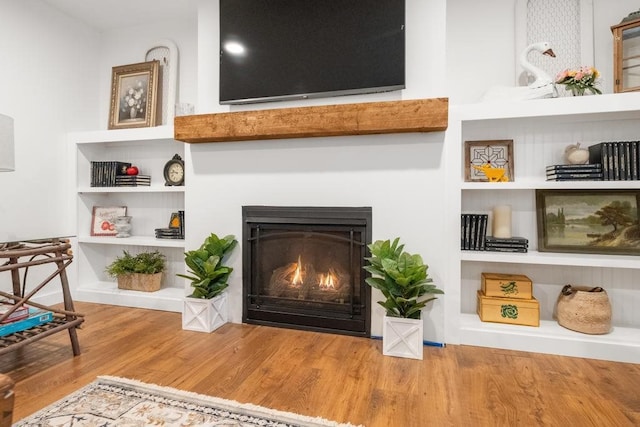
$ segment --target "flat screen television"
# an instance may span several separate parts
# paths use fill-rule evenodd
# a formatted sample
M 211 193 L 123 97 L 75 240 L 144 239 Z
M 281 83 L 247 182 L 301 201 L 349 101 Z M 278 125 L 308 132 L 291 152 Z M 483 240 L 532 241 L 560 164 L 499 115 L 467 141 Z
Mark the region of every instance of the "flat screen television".
M 238 104 L 391 91 L 405 88 L 405 0 L 220 0 L 220 81 L 219 91 L 221 104 Z

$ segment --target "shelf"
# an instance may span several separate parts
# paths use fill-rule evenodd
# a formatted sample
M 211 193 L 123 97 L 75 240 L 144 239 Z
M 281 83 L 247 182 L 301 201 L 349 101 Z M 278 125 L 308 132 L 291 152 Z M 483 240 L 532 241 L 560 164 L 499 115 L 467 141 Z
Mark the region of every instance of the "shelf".
M 68 134 L 68 139 L 76 144 L 102 144 L 112 142 L 150 141 L 157 140 L 164 140 L 166 139 L 173 140 L 174 132 L 174 127 L 169 125 L 161 126 L 143 128 L 124 129 L 112 130 L 104 130 L 80 132 L 73 132 Z
M 512 182 L 497 183 L 483 182 L 465 182 L 461 184 L 461 190 L 488 190 L 492 191 L 499 190 L 523 190 L 546 189 L 637 189 L 640 185 L 640 181 L 564 181 L 560 182 L 554 181 L 543 181 L 542 178 L 537 180 L 519 180 Z
M 485 102 L 455 106 L 451 106 L 451 113 L 456 115 L 461 120 L 466 122 L 495 120 L 500 121 L 523 118 L 529 120 L 542 119 L 545 123 L 570 121 L 579 122 L 632 119 L 640 119 L 640 92 L 619 94 L 608 94 L 589 96 L 552 98 L 533 100 L 506 102 Z
M 182 288 L 170 287 L 164 287 L 157 291 L 153 292 L 149 292 L 126 290 L 119 289 L 116 282 L 98 282 L 91 284 L 85 284 L 80 286 L 75 290 L 75 294 L 78 300 L 103 304 L 108 304 L 175 312 L 182 312 L 183 299 L 186 291 Z
M 478 314 L 460 314 L 460 325 L 461 341 L 467 345 L 501 348 L 505 349 L 599 359 L 631 363 L 640 363 L 640 334 L 636 328 L 614 327 L 609 334 L 599 335 L 590 335 L 571 331 L 560 326 L 554 321 L 541 320 L 540 327 L 522 326 L 483 322 L 479 319 Z
M 200 143 L 316 137 L 442 131 L 447 130 L 448 120 L 448 98 L 425 99 L 300 107 L 185 116 L 179 116 L 174 119 L 175 139 L 189 143 Z
M 156 239 L 154 233 L 154 227 L 166 227 L 173 212 L 184 209 L 185 186 L 165 186 L 162 174 L 165 163 L 176 153 L 184 157 L 185 145 L 174 140 L 174 126 L 158 126 L 156 127 L 80 132 L 69 133 L 67 139 L 73 149 L 72 160 L 75 166 L 74 177 L 75 182 L 74 197 L 76 204 L 76 219 L 78 231 L 76 265 L 78 281 L 72 292 L 78 300 L 90 302 L 177 312 L 181 312 L 185 293 L 184 280 L 177 278 L 176 274 L 184 273 L 185 239 Z M 105 269 L 107 264 L 124 250 L 148 250 L 160 250 L 166 257 L 163 289 L 155 292 L 148 292 L 119 289 L 115 281 L 110 281 Z M 139 166 L 141 174 L 152 176 L 151 185 L 132 187 L 90 187 L 91 161 L 127 161 Z M 133 235 L 126 238 L 118 238 L 114 236 L 89 236 L 93 206 L 127 206 L 127 213 L 133 217 Z
M 526 253 L 511 253 L 460 250 L 460 241 L 452 241 L 451 256 L 458 259 L 450 265 L 449 278 L 453 285 L 445 290 L 447 294 L 445 316 L 452 326 L 448 330 L 447 342 L 471 345 L 636 363 L 640 363 L 640 325 L 636 313 L 640 303 L 640 256 L 530 251 Z M 547 165 L 562 163 L 566 146 L 580 142 L 583 148 L 604 141 L 637 140 L 637 124 L 640 119 L 640 92 L 632 93 L 492 103 L 452 106 L 446 144 L 449 164 L 459 164 L 448 175 L 451 193 L 450 211 L 454 213 L 488 213 L 496 204 L 511 204 L 513 208 L 514 234 L 529 238 L 531 248 L 537 249 L 537 223 L 536 190 L 638 190 L 640 181 L 545 181 L 545 169 Z M 483 322 L 473 311 L 476 289 L 480 287 L 480 274 L 484 271 L 525 272 L 538 285 L 535 292 L 540 304 L 542 320 L 540 328 Z M 613 323 L 626 327 L 615 327 L 610 334 L 590 335 L 567 330 L 551 319 L 558 293 L 564 283 L 602 283 L 611 298 Z M 465 141 L 496 140 L 513 139 L 514 182 L 499 183 L 479 182 L 463 182 Z M 459 234 L 460 223 L 457 217 L 450 220 L 451 231 Z
M 471 262 L 498 263 L 510 263 L 540 265 L 559 265 L 608 268 L 635 269 L 640 269 L 640 256 L 607 255 L 595 254 L 585 254 L 563 253 L 530 251 L 526 253 L 506 253 L 487 251 L 461 251 L 460 261 Z
M 78 236 L 78 243 L 100 244 L 102 245 L 135 246 L 147 246 L 152 247 L 185 248 L 185 239 L 158 239 L 152 236 L 136 236 L 134 235 L 127 238 L 119 238 L 107 236 Z
M 185 193 L 185 186 L 168 186 L 152 185 L 150 186 L 124 187 L 79 187 L 77 191 L 79 194 L 86 193 L 171 193 Z

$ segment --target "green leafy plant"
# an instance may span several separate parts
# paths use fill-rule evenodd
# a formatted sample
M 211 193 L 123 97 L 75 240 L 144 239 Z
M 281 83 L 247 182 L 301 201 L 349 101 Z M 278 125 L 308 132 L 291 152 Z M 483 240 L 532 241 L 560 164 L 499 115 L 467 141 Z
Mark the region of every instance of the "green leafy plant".
M 124 250 L 123 255 L 116 258 L 111 264 L 106 267 L 106 271 L 110 276 L 115 277 L 125 274 L 137 273 L 144 274 L 154 274 L 164 271 L 166 259 L 165 255 L 158 251 L 148 252 L 142 252 L 136 255 L 131 255 L 128 251 Z
M 185 252 L 185 262 L 189 269 L 188 275 L 180 274 L 176 275 L 191 280 L 191 285 L 194 289 L 190 297 L 206 299 L 210 299 L 215 297 L 228 287 L 228 279 L 233 269 L 222 264 L 225 259 L 237 245 L 237 241 L 233 235 L 228 235 L 220 239 L 216 234 L 212 233 L 205 240 L 199 249 L 191 251 Z
M 370 264 L 363 268 L 373 276 L 365 279 L 367 284 L 383 293 L 386 299 L 377 303 L 386 309 L 386 316 L 415 319 L 420 319 L 422 310 L 428 302 L 437 299 L 433 294 L 445 294 L 432 283 L 432 279 L 428 277 L 427 271 L 428 267 L 423 261 L 420 255 L 413 255 L 403 251 L 404 245 L 399 243 L 401 239 L 397 238 L 392 242 L 388 240 L 380 240 L 368 245 L 372 256 L 364 259 Z

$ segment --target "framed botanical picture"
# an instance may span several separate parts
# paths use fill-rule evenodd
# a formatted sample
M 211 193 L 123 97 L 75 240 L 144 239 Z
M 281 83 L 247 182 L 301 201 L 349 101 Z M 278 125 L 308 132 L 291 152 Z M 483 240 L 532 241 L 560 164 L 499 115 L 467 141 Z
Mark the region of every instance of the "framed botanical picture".
M 155 60 L 148 62 L 112 67 L 111 99 L 109 123 L 108 129 L 115 129 L 141 127 L 151 127 L 156 125 L 159 83 L 159 61 Z
M 509 181 L 514 181 L 513 140 L 484 140 L 482 141 L 465 141 L 464 146 L 464 161 L 465 181 L 470 182 Z M 504 170 L 504 174 L 501 173 L 500 169 Z
M 640 190 L 628 190 L 536 190 L 536 203 L 538 238 L 538 250 L 544 252 L 563 252 L 588 253 L 640 255 L 640 234 L 638 208 L 640 201 Z
M 126 216 L 127 206 L 104 207 L 100 206 L 93 206 L 90 236 L 114 236 L 118 233 L 115 228 L 115 219 L 120 216 Z

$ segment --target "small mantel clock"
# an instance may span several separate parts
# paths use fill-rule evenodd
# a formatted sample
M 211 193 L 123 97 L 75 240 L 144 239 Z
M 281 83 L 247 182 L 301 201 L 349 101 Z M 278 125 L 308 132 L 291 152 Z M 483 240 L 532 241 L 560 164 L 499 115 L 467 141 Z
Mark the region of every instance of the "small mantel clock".
M 640 10 L 631 13 L 618 24 L 611 27 L 614 40 L 614 92 L 617 93 L 621 92 L 640 91 Z
M 165 186 L 180 186 L 184 185 L 184 163 L 181 157 L 177 154 L 175 154 L 172 159 L 171 159 L 165 164 L 164 169 Z

